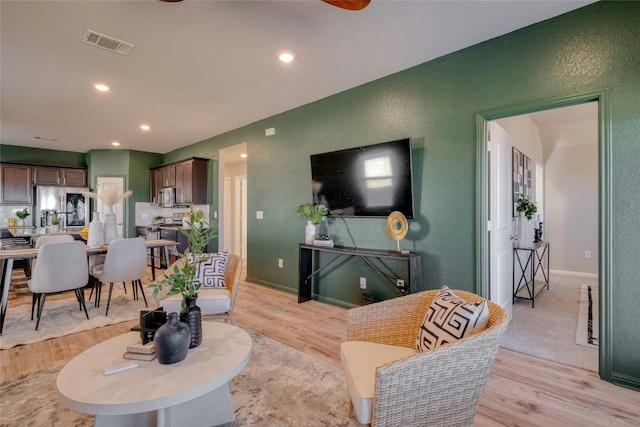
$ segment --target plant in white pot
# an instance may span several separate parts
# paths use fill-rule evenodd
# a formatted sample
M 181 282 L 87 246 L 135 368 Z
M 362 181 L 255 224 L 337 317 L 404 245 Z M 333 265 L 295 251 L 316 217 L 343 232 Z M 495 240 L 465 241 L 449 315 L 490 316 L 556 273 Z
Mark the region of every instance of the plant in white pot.
M 307 220 L 307 224 L 305 230 L 305 244 L 313 244 L 316 234 L 316 226 L 325 220 L 328 213 L 328 209 L 325 205 L 321 204 L 306 203 L 299 206 L 297 212 L 300 217 Z
M 531 222 L 532 217 L 537 211 L 537 207 L 534 202 L 529 201 L 528 199 L 521 195 L 520 196 L 517 203 L 517 211 L 520 212 L 519 222 L 517 230 L 518 240 L 518 246 L 523 247 L 530 247 L 533 245 L 534 235 L 533 225 Z
M 180 256 L 180 259 L 163 273 L 164 278 L 149 285 L 153 290 L 153 296 L 156 300 L 163 288 L 168 287 L 167 295 L 181 294 L 182 298 L 180 320 L 188 325 L 191 331 L 191 339 L 190 348 L 199 346 L 202 339 L 201 318 L 200 309 L 196 304 L 198 292 L 202 284 L 197 278 L 200 263 L 208 260 L 209 256 L 204 252 L 207 245 L 216 235 L 216 229 L 207 228 L 204 219 L 204 211 L 197 211 L 188 216 L 188 228 L 182 228 L 178 230 L 187 237 L 188 246 Z
M 25 225 L 25 220 L 30 214 L 27 209 L 28 208 L 24 208 L 23 210 L 16 211 L 16 215 L 19 219 L 18 225 L 22 226 Z

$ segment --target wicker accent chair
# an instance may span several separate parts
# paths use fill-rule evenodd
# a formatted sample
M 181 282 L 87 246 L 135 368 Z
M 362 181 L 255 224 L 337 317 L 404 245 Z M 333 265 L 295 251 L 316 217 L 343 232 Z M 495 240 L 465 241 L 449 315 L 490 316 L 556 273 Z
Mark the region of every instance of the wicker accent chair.
M 427 309 L 438 294 L 438 290 L 417 293 L 351 309 L 347 313 L 347 341 L 342 344 L 341 355 L 349 396 L 349 417 L 353 416 L 354 408 L 359 422 L 376 426 L 420 427 L 431 426 L 471 426 L 482 393 L 491 370 L 500 342 L 508 324 L 506 312 L 498 305 L 488 301 L 489 321 L 484 331 L 429 351 L 420 353 L 416 351 L 416 339 Z M 452 291 L 467 302 L 477 302 L 483 300 L 480 296 L 461 290 Z M 363 393 L 361 387 L 356 393 L 352 376 L 360 383 L 375 384 L 374 388 Z M 354 341 L 385 344 L 389 347 L 365 348 L 371 344 L 351 343 Z M 359 352 L 353 353 L 359 345 L 363 345 Z
M 232 316 L 239 286 L 242 269 L 242 258 L 237 255 L 229 254 L 224 273 L 226 288 L 200 288 L 196 304 L 200 307 L 202 316 L 205 316 L 222 320 L 226 323 L 233 324 Z M 182 295 L 173 295 L 161 300 L 160 304 L 166 312 L 181 312 Z M 170 274 L 175 268 L 184 265 L 185 259 L 181 258 L 167 268 L 165 274 Z

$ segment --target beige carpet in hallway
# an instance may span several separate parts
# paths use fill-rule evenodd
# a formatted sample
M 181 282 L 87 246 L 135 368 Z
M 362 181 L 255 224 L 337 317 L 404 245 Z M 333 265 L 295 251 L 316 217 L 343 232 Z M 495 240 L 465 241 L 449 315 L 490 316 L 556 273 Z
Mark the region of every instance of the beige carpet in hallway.
M 531 308 L 531 301 L 525 300 L 517 300 L 513 307 L 513 319 L 508 328 L 501 346 L 511 350 L 583 369 L 597 372 L 599 359 L 598 350 L 576 344 L 576 329 L 578 317 L 581 284 L 598 285 L 598 278 L 588 278 L 550 273 L 550 290 L 543 289 L 535 298 L 535 308 Z M 536 282 L 536 287 L 541 286 L 540 282 Z

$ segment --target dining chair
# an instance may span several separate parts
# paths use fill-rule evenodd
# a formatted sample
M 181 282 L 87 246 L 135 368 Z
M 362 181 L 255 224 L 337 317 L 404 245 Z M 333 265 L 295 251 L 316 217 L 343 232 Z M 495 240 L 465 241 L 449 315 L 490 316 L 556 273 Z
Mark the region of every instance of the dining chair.
M 88 280 L 88 268 L 86 251 L 84 243 L 79 241 L 69 241 L 67 242 L 51 242 L 42 244 L 39 248 L 38 259 L 31 278 L 28 282 L 28 286 L 33 294 L 32 305 L 32 321 L 35 304 L 38 306 L 37 314 L 36 331 L 38 329 L 45 301 L 47 295 L 57 293 L 74 290 L 77 298 L 88 320 L 89 317 L 84 300 L 83 288 Z
M 68 234 L 60 234 L 56 235 L 44 235 L 37 237 L 36 242 L 35 240 L 34 248 L 39 249 L 43 244 L 48 243 L 52 243 L 67 242 L 74 241 L 73 235 Z M 32 272 L 35 267 L 35 264 L 38 258 L 34 258 L 30 260 L 31 265 L 30 266 Z
M 141 279 L 146 276 L 147 268 L 147 259 L 146 242 L 142 237 L 137 238 L 117 239 L 112 241 L 109 245 L 104 263 L 93 267 L 93 274 L 97 280 L 95 284 L 96 292 L 96 306 L 98 307 L 100 303 L 102 284 L 110 283 L 107 305 L 105 315 L 109 315 L 108 314 L 113 288 L 113 284 L 117 282 L 132 282 L 133 298 L 138 300 L 138 289 L 140 290 L 146 306 L 148 306 Z

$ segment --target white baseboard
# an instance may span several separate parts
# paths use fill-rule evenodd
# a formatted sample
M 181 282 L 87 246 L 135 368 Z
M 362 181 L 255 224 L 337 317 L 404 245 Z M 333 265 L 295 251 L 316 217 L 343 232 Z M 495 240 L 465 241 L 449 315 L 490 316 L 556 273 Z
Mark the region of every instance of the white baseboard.
M 592 278 L 598 278 L 598 274 L 593 273 L 577 272 L 573 271 L 555 270 L 551 269 L 550 272 L 551 274 L 566 275 L 583 277 Z

